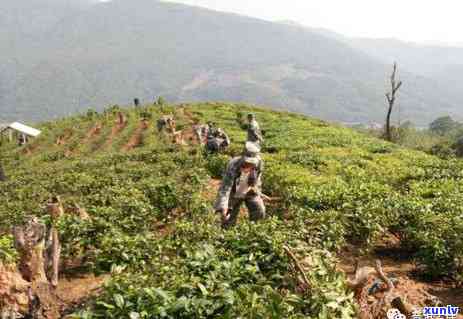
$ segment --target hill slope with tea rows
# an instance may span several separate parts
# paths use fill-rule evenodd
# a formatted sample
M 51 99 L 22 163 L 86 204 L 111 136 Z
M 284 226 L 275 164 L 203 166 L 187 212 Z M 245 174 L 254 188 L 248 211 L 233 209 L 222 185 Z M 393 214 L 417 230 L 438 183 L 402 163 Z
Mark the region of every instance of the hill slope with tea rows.
M 371 248 L 388 233 L 398 238 L 403 249 L 409 252 L 421 274 L 431 278 L 447 278 L 461 283 L 463 259 L 463 196 L 463 164 L 457 160 L 445 161 L 420 152 L 408 150 L 345 128 L 295 114 L 283 113 L 241 105 L 207 103 L 176 106 L 145 106 L 137 110 L 111 108 L 100 114 L 95 112 L 42 124 L 43 135 L 23 148 L 4 143 L 1 147 L 1 160 L 9 179 L 0 187 L 0 259 L 10 262 L 16 259 L 9 234 L 12 225 L 20 224 L 27 215 L 39 215 L 46 221 L 43 205 L 52 196 L 59 195 L 67 212 L 59 222 L 63 261 L 62 276 L 71 276 L 75 273 L 111 273 L 111 278 L 100 295 L 76 311 L 81 318 L 307 318 L 355 318 L 355 305 L 353 294 L 347 290 L 345 275 L 336 269 L 337 255 L 348 242 L 360 248 Z M 265 131 L 263 154 L 265 168 L 263 181 L 264 193 L 275 199 L 268 204 L 269 219 L 252 225 L 243 217 L 234 229 L 223 231 L 212 209 L 218 181 L 229 158 L 240 153 L 246 137 L 244 118 L 248 111 L 254 112 Z M 225 154 L 207 157 L 201 148 L 186 137 L 184 145 L 174 144 L 169 136 L 157 132 L 155 124 L 160 115 L 174 113 L 178 129 L 188 130 L 195 121 L 214 121 L 230 135 L 233 144 Z M 308 269 L 308 283 L 301 284 L 283 247 L 289 248 Z M 87 211 L 89 218 L 81 218 L 72 212 L 76 204 Z M 122 124 L 117 122 L 119 110 L 128 120 Z

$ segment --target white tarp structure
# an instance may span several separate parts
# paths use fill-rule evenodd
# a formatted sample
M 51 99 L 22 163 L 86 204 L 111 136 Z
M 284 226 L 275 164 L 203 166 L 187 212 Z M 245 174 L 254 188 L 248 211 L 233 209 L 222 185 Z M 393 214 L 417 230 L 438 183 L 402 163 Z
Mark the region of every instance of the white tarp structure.
M 18 122 L 15 122 L 9 125 L 5 128 L 2 130 L 10 129 L 14 130 L 18 132 L 26 135 L 32 137 L 36 137 L 40 135 L 41 133 L 41 131 Z
M 18 139 L 19 146 L 25 145 L 29 140 L 29 138 L 34 138 L 40 135 L 41 131 L 31 127 L 18 122 L 15 122 L 11 124 L 0 130 L 0 135 L 2 140 L 3 140 L 4 132 L 8 132 L 8 138 L 11 143 L 16 135 Z

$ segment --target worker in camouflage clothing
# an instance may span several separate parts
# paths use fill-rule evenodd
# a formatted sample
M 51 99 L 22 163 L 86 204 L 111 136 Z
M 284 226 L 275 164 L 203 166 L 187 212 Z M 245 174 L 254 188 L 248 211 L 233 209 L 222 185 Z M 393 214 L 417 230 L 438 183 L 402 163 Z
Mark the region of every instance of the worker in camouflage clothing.
M 248 209 L 249 215 L 251 221 L 256 221 L 265 217 L 265 206 L 262 197 L 261 189 L 262 183 L 261 179 L 263 168 L 263 162 L 259 155 L 260 149 L 257 144 L 250 142 L 246 142 L 246 146 L 242 156 L 236 157 L 230 161 L 224 174 L 221 186 L 218 192 L 217 198 L 214 207 L 215 211 L 222 213 L 222 226 L 225 228 L 235 225 L 240 209 L 241 205 L 244 201 Z
M 207 124 L 208 129 L 207 132 L 206 136 L 206 140 L 214 137 L 217 133 L 217 124 L 209 121 Z
M 209 134 L 207 140 L 206 146 L 206 150 L 211 153 L 216 153 L 225 150 L 230 144 L 230 140 L 228 136 L 221 128 L 217 128 L 213 134 Z
M 196 136 L 196 138 L 199 144 L 203 145 L 205 143 L 208 130 L 208 126 L 207 124 L 203 125 L 199 124 L 195 124 L 193 127 L 194 132 Z
M 263 139 L 259 124 L 258 123 L 255 118 L 255 114 L 249 113 L 247 119 L 248 119 L 248 123 L 247 140 L 248 141 L 260 144 L 261 143 L 263 142 Z
M 167 128 L 168 129 L 170 129 L 173 133 L 175 130 L 175 121 L 171 115 L 163 115 L 157 122 L 157 126 L 158 132 L 160 132 Z

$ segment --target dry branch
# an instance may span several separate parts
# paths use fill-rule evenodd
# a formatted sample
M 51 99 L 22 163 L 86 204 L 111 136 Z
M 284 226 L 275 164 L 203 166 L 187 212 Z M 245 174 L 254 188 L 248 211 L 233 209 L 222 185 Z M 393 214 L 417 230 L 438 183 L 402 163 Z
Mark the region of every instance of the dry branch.
M 311 285 L 309 280 L 303 268 L 298 260 L 294 254 L 290 249 L 289 247 L 285 246 L 282 247 L 293 262 L 295 267 L 302 276 L 304 283 L 307 287 L 307 289 L 311 289 Z
M 380 279 L 383 280 L 386 284 L 388 288 L 388 292 L 390 292 L 395 288 L 394 285 L 390 279 L 384 274 L 380 260 L 376 260 L 375 269 Z
M 363 287 L 368 280 L 369 276 L 377 271 L 373 268 L 368 266 L 360 267 L 359 269 L 359 263 L 360 262 L 356 261 L 355 266 L 354 279 L 347 279 L 347 286 L 351 289 L 355 291 Z

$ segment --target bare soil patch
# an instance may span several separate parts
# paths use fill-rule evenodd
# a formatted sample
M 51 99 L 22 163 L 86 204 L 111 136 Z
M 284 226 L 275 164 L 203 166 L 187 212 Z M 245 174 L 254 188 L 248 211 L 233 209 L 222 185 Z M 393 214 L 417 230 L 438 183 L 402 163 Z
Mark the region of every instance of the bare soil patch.
M 57 139 L 55 144 L 58 146 L 62 146 L 67 144 L 68 140 L 73 136 L 73 133 L 71 129 L 69 129 L 65 131 L 63 135 L 60 135 Z
M 126 127 L 127 123 L 125 122 L 122 123 L 116 122 L 112 129 L 112 130 L 106 142 L 105 143 L 104 148 L 106 148 L 113 144 L 112 143 L 115 137 L 117 137 L 122 130 Z
M 62 314 L 70 314 L 74 308 L 75 309 L 81 306 L 92 297 L 93 297 L 99 294 L 104 283 L 109 279 L 109 275 L 96 276 L 92 274 L 86 274 L 78 277 L 59 278 L 60 280 L 56 292 L 61 302 L 63 303 L 62 308 Z
M 149 123 L 145 120 L 141 120 L 139 124 L 133 135 L 131 137 L 128 142 L 122 149 L 123 151 L 127 152 L 133 149 L 141 144 L 142 140 L 142 135 L 144 130 L 148 129 Z
M 86 135 L 82 141 L 82 144 L 86 144 L 93 138 L 101 133 L 102 125 L 102 124 L 98 122 L 94 124 L 94 125 L 86 134 Z
M 412 258 L 412 254 L 400 248 L 398 240 L 394 237 L 390 236 L 375 248 L 372 253 L 365 255 L 360 255 L 360 248 L 350 244 L 339 256 L 338 268 L 343 271 L 352 278 L 355 270 L 356 264 L 360 267 L 369 266 L 373 267 L 375 260 L 381 260 L 383 271 L 388 278 L 392 279 L 395 287 L 394 291 L 410 304 L 419 307 L 423 307 L 427 305 L 432 305 L 433 302 L 440 301 L 443 306 L 451 305 L 463 308 L 463 288 L 457 288 L 452 282 L 443 279 L 438 281 L 426 281 L 417 275 L 416 266 Z M 356 294 L 357 301 L 361 307 L 368 307 L 374 305 L 375 302 L 384 298 L 387 290 L 387 285 L 381 280 L 374 276 L 370 276 L 363 289 Z M 458 318 L 463 318 L 461 311 Z M 371 308 L 368 311 L 374 312 Z M 379 313 L 381 317 L 384 314 Z

